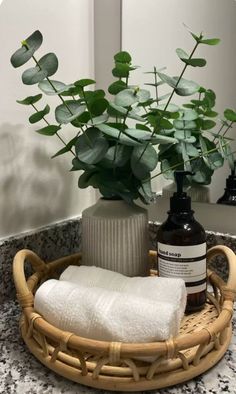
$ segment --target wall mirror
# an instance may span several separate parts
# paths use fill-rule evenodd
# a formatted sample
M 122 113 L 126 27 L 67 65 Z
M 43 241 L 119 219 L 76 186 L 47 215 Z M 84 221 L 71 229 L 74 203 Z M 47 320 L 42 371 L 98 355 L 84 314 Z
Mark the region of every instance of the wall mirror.
M 218 0 L 194 0 L 190 2 L 186 0 L 165 0 L 142 0 L 138 2 L 134 0 L 126 0 L 119 3 L 115 1 L 112 6 L 117 18 L 120 17 L 120 30 L 117 26 L 116 39 L 120 39 L 120 47 L 132 53 L 133 63 L 143 67 L 136 70 L 132 82 L 135 83 L 135 79 L 143 84 L 150 81 L 144 71 L 150 71 L 155 65 L 157 68 L 166 67 L 168 75 L 180 75 L 182 65 L 175 52 L 176 48 L 182 48 L 187 52 L 192 50 L 194 42 L 184 24 L 197 33 L 204 32 L 207 37 L 217 37 L 221 39 L 220 45 L 214 46 L 201 45 L 197 53 L 197 57 L 204 57 L 208 64 L 204 67 L 187 68 L 186 78 L 191 79 L 208 89 L 212 89 L 216 94 L 216 105 L 215 110 L 219 114 L 213 119 L 217 124 L 214 129 L 217 133 L 220 128 L 225 108 L 235 108 L 236 98 L 235 80 L 236 74 L 236 56 L 234 39 L 236 32 L 236 2 L 232 0 L 225 2 Z M 236 218 L 236 207 L 223 206 L 216 204 L 217 199 L 223 194 L 227 177 L 230 173 L 229 165 L 226 161 L 223 166 L 214 172 L 211 182 L 208 186 L 208 204 L 197 201 L 193 204 L 199 219 L 209 230 L 236 233 L 236 226 L 234 222 Z M 154 219 L 163 220 L 168 206 L 168 200 L 164 202 L 159 202 L 150 208 L 150 216 Z M 169 183 L 162 176 L 156 178 L 153 182 L 153 189 L 159 193 Z M 236 130 L 236 125 L 232 125 L 226 134 L 231 138 L 235 138 Z M 236 141 L 230 141 L 232 151 L 236 151 Z M 180 98 L 176 96 L 174 102 L 181 104 Z

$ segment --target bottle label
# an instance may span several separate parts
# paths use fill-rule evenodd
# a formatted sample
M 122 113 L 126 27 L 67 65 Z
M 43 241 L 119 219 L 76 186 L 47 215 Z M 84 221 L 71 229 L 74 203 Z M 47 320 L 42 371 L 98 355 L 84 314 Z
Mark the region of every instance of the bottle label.
M 194 294 L 206 290 L 206 243 L 190 246 L 179 246 L 169 245 L 158 242 L 158 265 L 159 275 L 162 277 L 171 277 L 180 278 L 184 279 L 186 286 L 187 290 L 187 294 Z

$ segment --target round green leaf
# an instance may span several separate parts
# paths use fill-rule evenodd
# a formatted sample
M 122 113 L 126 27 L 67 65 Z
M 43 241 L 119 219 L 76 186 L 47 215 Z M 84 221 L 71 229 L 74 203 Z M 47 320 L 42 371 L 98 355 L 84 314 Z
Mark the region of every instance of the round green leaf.
M 227 109 L 224 111 L 224 115 L 226 119 L 232 122 L 236 122 L 236 112 L 231 109 Z
M 191 143 L 187 143 L 189 144 L 186 144 L 186 151 L 188 155 L 192 157 L 196 157 L 199 156 L 199 152 L 197 148 L 193 145 Z
M 166 109 L 166 104 L 161 104 L 157 106 L 157 108 L 158 110 L 167 112 L 174 113 L 179 111 L 179 107 L 177 105 L 169 103 Z
M 47 80 L 42 80 L 38 85 L 39 89 L 42 90 L 45 94 L 50 95 L 57 95 L 67 91 L 72 87 L 74 86 L 72 85 L 67 85 L 59 81 L 54 80 L 50 80 L 50 82 Z
M 86 107 L 86 106 L 76 102 L 77 101 L 70 100 L 66 101 L 65 102 L 65 103 L 58 106 L 55 111 L 55 117 L 58 123 L 62 124 L 66 124 L 69 123 L 80 115 L 85 111 Z
M 211 121 L 213 120 L 203 119 L 202 122 L 201 126 L 202 130 L 208 130 L 214 127 L 215 127 L 216 123 L 217 122 Z
M 102 115 L 101 115 L 97 117 L 92 118 L 92 120 L 89 120 L 88 123 L 89 125 L 93 126 L 97 125 L 95 126 L 105 123 L 108 119 L 109 118 L 108 114 L 104 114 Z
M 195 137 L 191 135 L 191 130 L 179 130 L 179 129 L 175 131 L 174 136 L 176 138 L 179 140 L 182 140 L 188 143 L 192 143 L 196 142 L 196 138 Z
M 150 95 L 151 96 L 149 91 L 144 89 L 139 89 L 141 90 L 138 90 L 137 94 L 136 94 L 138 98 L 138 102 L 141 103 L 143 103 L 150 99 Z
M 58 60 L 55 54 L 53 53 L 49 53 L 45 55 L 38 61 L 38 63 L 41 69 L 46 71 L 47 72 L 47 76 L 49 76 L 54 75 L 58 68 Z
M 24 46 L 20 48 L 12 55 L 10 60 L 13 67 L 16 68 L 21 66 L 24 64 L 33 56 L 34 52 L 33 50 L 28 49 Z
M 37 30 L 30 36 L 25 40 L 22 43 L 22 47 L 17 50 L 12 56 L 11 59 L 11 63 L 15 68 L 21 66 L 27 62 L 33 55 L 36 50 L 41 46 L 43 39 L 41 32 Z
M 17 100 L 16 99 L 17 103 L 24 105 L 30 105 L 34 104 L 39 101 L 42 97 L 42 94 L 37 94 L 39 95 L 29 96 L 22 100 Z
M 189 56 L 183 49 L 179 48 L 178 49 L 177 47 L 176 52 L 178 56 L 181 60 L 186 59 L 190 58 L 189 57 Z
M 106 124 L 99 124 L 101 125 L 97 125 L 96 127 L 105 134 L 113 138 L 118 139 L 122 144 L 130 146 L 135 146 L 140 145 L 140 143 L 138 139 L 136 137 L 128 136 L 122 132 L 116 128 Z
M 175 180 L 174 179 L 174 172 L 169 161 L 166 159 L 165 159 L 161 161 L 161 171 L 163 176 L 167 179 Z
M 122 117 L 127 115 L 127 108 L 125 108 L 121 106 L 119 106 L 111 102 L 109 104 L 108 111 L 109 115 L 115 117 L 121 115 L 122 115 Z M 144 123 L 145 119 L 138 115 L 135 109 L 134 109 L 130 111 L 129 112 L 127 117 L 133 119 L 134 119 Z
M 206 39 L 200 40 L 201 45 L 202 44 L 211 45 L 218 45 L 220 43 L 220 39 L 216 38 L 211 38 L 213 39 Z
M 115 68 L 113 68 L 112 73 L 114 77 L 123 78 L 125 78 L 129 76 L 129 73 L 133 68 L 128 65 L 129 64 L 123 63 L 118 63 L 117 61 Z
M 89 104 L 89 109 L 92 114 L 93 115 L 97 116 L 102 115 L 105 110 L 107 109 L 108 105 L 108 101 L 104 98 L 100 98 L 93 101 Z
M 194 58 L 190 59 L 182 59 L 182 60 L 184 63 L 193 67 L 204 67 L 206 64 L 207 63 L 205 59 L 201 58 Z
M 114 58 L 115 62 L 124 63 L 130 63 L 132 59 L 129 53 L 125 51 L 122 51 L 120 52 L 116 54 L 115 54 Z
M 178 142 L 178 139 L 164 135 L 159 134 L 155 134 L 153 138 L 152 139 L 152 143 L 155 144 L 164 144 L 162 145 L 169 144 L 174 144 Z
M 90 128 L 82 135 L 77 139 L 75 146 L 75 150 L 79 160 L 88 164 L 93 164 L 97 163 L 103 159 L 109 147 L 107 140 L 102 136 L 101 132 L 94 128 Z
M 126 83 L 124 81 L 120 80 L 119 80 L 117 81 L 116 81 L 109 86 L 108 91 L 110 94 L 115 95 L 121 91 L 127 88 Z
M 115 103 L 116 105 L 125 107 L 130 106 L 137 102 L 138 102 L 138 98 L 133 89 L 125 89 L 117 94 L 115 97 Z
M 43 37 L 40 31 L 38 30 L 37 30 L 29 36 L 25 41 L 25 42 L 30 50 L 33 50 L 35 52 L 41 45 L 43 41 Z M 24 44 L 24 41 L 23 42 Z
M 37 133 L 48 136 L 52 136 L 55 135 L 56 132 L 60 130 L 61 127 L 57 125 L 49 125 L 45 127 L 40 129 L 36 130 Z M 54 156 L 56 156 L 55 154 Z
M 121 145 L 117 145 L 117 147 L 113 146 L 109 148 L 106 154 L 100 163 L 103 167 L 108 168 L 118 167 L 122 167 L 126 164 L 130 157 L 130 149 L 133 149 L 127 146 Z
M 91 79 L 81 79 L 79 80 L 78 80 L 75 82 L 74 83 L 75 86 L 79 86 L 79 87 L 83 88 L 89 85 L 94 84 L 97 82 Z
M 176 94 L 180 95 L 181 96 L 187 96 L 195 94 L 199 90 L 200 86 L 195 82 L 190 80 L 187 80 L 182 78 L 179 82 L 177 87 L 175 89 Z M 179 78 L 180 77 L 173 77 L 176 85 Z
M 178 119 L 173 121 L 173 125 L 176 129 L 185 130 L 193 130 L 197 128 L 195 127 L 197 127 L 195 122 L 193 121 L 188 121 L 178 120 Z
M 22 75 L 22 82 L 27 85 L 32 85 L 37 83 L 43 80 L 47 77 L 47 71 L 45 70 L 39 70 L 41 69 L 37 66 L 32 68 L 31 68 L 24 71 Z
M 143 146 L 134 147 L 131 158 L 131 166 L 133 174 L 139 179 L 145 179 L 149 177 L 151 171 L 155 169 L 158 162 L 158 155 L 156 151 L 152 145 L 148 145 L 148 146 L 143 154 L 146 144 L 141 145 Z
M 194 110 L 182 110 L 184 111 L 180 111 L 180 119 L 186 121 L 192 121 L 198 118 L 198 113 Z
M 41 111 L 39 111 L 35 113 L 29 117 L 29 122 L 32 124 L 37 122 L 44 118 L 44 116 L 48 114 L 50 112 L 50 108 L 49 105 L 46 105 L 44 109 Z

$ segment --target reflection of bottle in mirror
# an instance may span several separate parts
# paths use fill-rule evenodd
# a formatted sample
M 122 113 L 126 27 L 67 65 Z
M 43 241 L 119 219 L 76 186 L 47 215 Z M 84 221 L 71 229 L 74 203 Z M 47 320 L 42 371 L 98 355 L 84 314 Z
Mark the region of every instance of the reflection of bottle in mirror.
M 184 176 L 192 173 L 185 171 L 175 171 L 175 178 L 177 185 L 177 190 L 170 199 L 170 209 L 167 220 L 160 226 L 157 233 L 158 261 L 158 267 L 159 275 L 163 277 L 177 277 L 185 280 L 187 292 L 187 303 L 186 312 L 194 312 L 203 308 L 206 301 L 206 235 L 204 229 L 194 218 L 194 212 L 191 208 L 191 198 L 183 190 L 183 182 Z
M 232 205 L 236 206 L 236 179 L 235 170 L 236 162 L 234 162 L 235 166 L 234 165 L 234 169 L 231 170 L 231 173 L 226 180 L 226 188 L 224 189 L 225 191 L 222 197 L 219 198 L 217 202 L 219 204 Z

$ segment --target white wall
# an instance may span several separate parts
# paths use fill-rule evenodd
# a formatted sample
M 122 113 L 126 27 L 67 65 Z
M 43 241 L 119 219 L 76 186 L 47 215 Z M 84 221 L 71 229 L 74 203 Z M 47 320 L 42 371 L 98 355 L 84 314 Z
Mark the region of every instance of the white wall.
M 37 55 L 41 56 L 50 51 L 55 52 L 59 59 L 59 70 L 53 78 L 69 83 L 80 78 L 89 77 L 94 78 L 93 17 L 93 0 L 4 0 L 0 7 L 1 80 L 0 136 L 0 238 L 80 214 L 83 209 L 95 202 L 95 193 L 92 189 L 79 190 L 77 186 L 78 173 L 68 173 L 71 166 L 71 158 L 70 154 L 52 160 L 49 158 L 63 146 L 55 137 L 44 137 L 34 132 L 35 128 L 44 127 L 43 122 L 30 126 L 28 119 L 34 109 L 17 104 L 15 99 L 21 99 L 29 95 L 38 94 L 37 85 L 30 87 L 21 84 L 21 74 L 24 69 L 32 66 L 31 60 L 24 66 L 16 70 L 10 64 L 10 56 L 20 45 L 20 41 L 30 35 L 34 30 L 39 29 L 43 33 L 44 42 Z M 70 125 L 62 134 L 67 142 L 73 136 Z M 56 97 L 54 101 L 48 99 L 48 103 L 59 105 L 59 101 Z M 36 104 L 40 109 L 46 101 Z
M 183 65 L 175 53 L 175 48 L 180 47 L 189 52 L 193 47 L 194 41 L 183 25 L 184 23 L 197 33 L 202 31 L 209 37 L 217 37 L 221 38 L 221 44 L 215 47 L 201 46 L 197 53 L 199 57 L 205 57 L 208 63 L 206 67 L 193 69 L 189 67 L 185 75 L 187 78 L 195 80 L 205 87 L 212 88 L 217 94 L 217 108 L 220 113 L 227 107 L 236 108 L 236 46 L 235 42 L 236 32 L 236 2 L 232 0 L 177 0 L 123 0 L 122 25 L 122 49 L 132 52 L 134 64 L 141 65 L 142 69 L 135 71 L 136 81 L 147 82 L 148 75 L 144 75 L 143 72 L 152 69 L 154 65 L 158 67 L 167 66 L 167 72 L 171 75 L 179 75 Z M 222 194 L 225 186 L 225 179 L 230 170 L 226 165 L 215 173 L 211 187 L 211 193 L 213 203 Z M 159 176 L 154 183 L 154 187 L 158 192 L 165 182 Z M 235 128 L 232 134 L 235 138 Z

